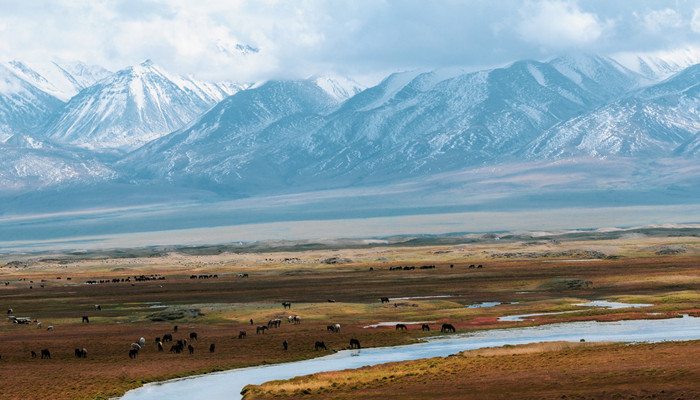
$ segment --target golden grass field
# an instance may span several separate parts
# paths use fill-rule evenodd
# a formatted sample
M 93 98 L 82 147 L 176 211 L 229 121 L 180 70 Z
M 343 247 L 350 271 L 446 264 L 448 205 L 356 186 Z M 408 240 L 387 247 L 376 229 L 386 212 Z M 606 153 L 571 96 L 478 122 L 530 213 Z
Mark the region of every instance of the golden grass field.
M 381 321 L 431 321 L 453 323 L 458 332 L 574 320 L 616 320 L 626 318 L 669 318 L 683 313 L 700 314 L 700 240 L 697 229 L 606 237 L 575 236 L 501 240 L 451 240 L 450 244 L 422 243 L 343 248 L 236 251 L 196 249 L 169 249 L 146 257 L 130 251 L 60 254 L 2 255 L 0 263 L 0 293 L 4 306 L 19 316 L 42 322 L 41 330 L 35 324 L 0 323 L 0 399 L 95 399 L 115 397 L 146 382 L 265 363 L 277 363 L 314 357 L 348 347 L 350 337 L 359 339 L 364 347 L 406 344 L 440 331 L 422 332 L 419 325 L 409 325 L 408 332 L 396 332 L 393 327 L 362 328 Z M 644 393 L 662 398 L 691 398 L 697 373 L 689 366 L 698 359 L 696 342 L 628 346 L 613 344 L 601 346 L 564 344 L 488 350 L 435 360 L 423 360 L 250 387 L 246 397 L 386 398 L 400 392 L 402 398 L 459 398 L 468 389 L 478 398 L 569 398 L 640 397 Z M 525 322 L 498 322 L 501 315 L 576 310 L 575 303 L 597 299 L 654 304 L 652 308 L 611 310 L 587 309 L 572 313 L 539 317 Z M 188 338 L 190 332 L 198 333 L 194 354 L 175 354 L 157 351 L 154 338 L 170 332 L 176 340 Z M 283 318 L 282 326 L 256 336 L 255 327 L 275 318 Z M 128 358 L 129 345 L 143 336 L 148 342 L 135 359 Z M 441 296 L 451 297 L 395 300 L 383 305 L 379 297 Z M 562 284 L 573 280 L 592 281 L 591 287 L 569 288 Z M 504 303 L 493 308 L 466 308 L 484 300 Z M 30 351 L 51 350 L 51 359 L 30 358 Z M 84 284 L 89 280 L 121 279 L 131 277 L 131 282 Z M 134 282 L 134 275 L 161 276 L 164 280 Z M 314 351 L 314 341 L 323 339 L 330 350 Z M 74 348 L 87 348 L 86 359 L 74 358 Z M 297 326 L 286 321 L 287 315 L 299 315 L 303 322 Z M 326 332 L 326 325 L 341 323 L 341 333 Z M 391 266 L 417 266 L 413 271 L 389 271 Z M 193 275 L 218 275 L 208 279 L 189 279 Z M 292 301 L 292 310 L 283 310 L 282 301 Z M 289 341 L 289 351 L 282 351 L 282 341 Z M 329 264 L 324 261 L 335 257 L 341 263 Z M 435 269 L 418 269 L 422 265 L 436 265 Z M 248 333 L 242 340 L 237 337 L 242 329 Z M 82 316 L 89 316 L 90 323 L 81 323 Z M 217 347 L 213 354 L 208 350 L 211 343 Z M 594 382 L 607 382 L 611 390 Z

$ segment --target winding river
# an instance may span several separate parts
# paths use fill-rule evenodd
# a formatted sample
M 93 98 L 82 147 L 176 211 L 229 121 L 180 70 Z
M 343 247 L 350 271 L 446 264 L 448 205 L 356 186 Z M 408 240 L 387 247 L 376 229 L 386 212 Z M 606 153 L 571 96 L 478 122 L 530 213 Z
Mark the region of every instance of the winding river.
M 700 318 L 685 316 L 679 318 L 606 322 L 587 321 L 562 323 L 531 327 L 479 331 L 448 336 L 427 338 L 425 342 L 403 346 L 340 351 L 334 354 L 310 360 L 245 368 L 149 384 L 126 393 L 121 400 L 164 400 L 201 398 L 212 399 L 241 399 L 240 392 L 245 385 L 265 382 L 321 372 L 346 369 L 397 361 L 402 361 L 450 355 L 461 351 L 480 348 L 553 341 L 578 341 L 583 338 L 587 341 L 650 342 L 690 340 L 700 339 Z

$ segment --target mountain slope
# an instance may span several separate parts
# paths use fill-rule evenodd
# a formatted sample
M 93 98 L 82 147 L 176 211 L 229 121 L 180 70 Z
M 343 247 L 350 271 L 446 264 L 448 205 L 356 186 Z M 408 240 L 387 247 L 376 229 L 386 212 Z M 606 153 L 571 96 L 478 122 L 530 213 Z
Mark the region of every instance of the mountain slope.
M 99 66 L 76 62 L 71 63 L 67 62 L 60 63 L 55 61 L 43 63 L 26 63 L 18 61 L 11 61 L 5 65 L 14 72 L 17 76 L 31 84 L 37 88 L 65 102 L 69 100 L 81 90 L 110 75 L 111 72 Z
M 206 83 L 170 74 L 155 65 L 150 60 L 141 64 L 120 71 L 83 90 L 69 101 L 58 116 L 48 127 L 47 136 L 56 141 L 93 149 L 103 149 L 107 148 L 125 150 L 135 149 L 148 142 L 180 128 L 226 97 L 241 88 L 230 85 Z
M 694 154 L 692 139 L 700 129 L 700 63 L 686 69 L 663 82 L 638 90 L 619 100 L 554 127 L 532 143 L 525 152 L 531 159 L 568 157 L 584 155 L 599 157 L 621 156 L 628 157 L 662 157 L 671 156 L 674 151 L 686 154 Z M 684 145 L 684 149 L 675 150 Z

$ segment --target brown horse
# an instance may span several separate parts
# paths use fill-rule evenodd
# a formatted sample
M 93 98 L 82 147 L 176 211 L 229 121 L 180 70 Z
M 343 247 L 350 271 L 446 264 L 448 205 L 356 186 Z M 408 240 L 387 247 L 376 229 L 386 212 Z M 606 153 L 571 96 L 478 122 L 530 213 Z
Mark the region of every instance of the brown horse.
M 395 329 L 398 330 L 407 330 L 407 326 L 404 324 L 396 324 L 396 325 Z
M 263 335 L 268 328 L 267 326 L 258 326 L 256 329 L 256 334 L 260 334 L 261 332 Z
M 315 344 L 315 350 L 317 350 L 322 349 L 327 350 L 327 348 L 324 342 L 322 341 L 316 341 Z
M 389 298 L 387 297 L 382 297 L 380 298 L 381 302 L 382 303 L 389 303 Z
M 351 348 L 355 348 L 360 349 L 360 343 L 358 339 L 352 338 L 350 340 L 350 346 Z
M 445 333 L 454 332 L 452 333 L 456 332 L 456 331 L 455 327 L 451 324 L 448 324 L 446 323 L 442 325 L 441 332 Z
M 423 332 L 424 331 L 430 331 L 430 326 L 427 324 L 422 324 L 421 328 Z

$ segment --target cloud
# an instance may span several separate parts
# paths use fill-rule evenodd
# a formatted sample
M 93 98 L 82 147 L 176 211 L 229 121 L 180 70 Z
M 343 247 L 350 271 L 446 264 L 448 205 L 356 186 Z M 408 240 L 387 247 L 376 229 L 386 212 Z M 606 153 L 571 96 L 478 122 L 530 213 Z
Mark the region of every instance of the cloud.
M 697 33 L 700 33 L 700 8 L 694 10 L 692 18 L 690 24 L 691 30 Z
M 612 22 L 602 22 L 596 13 L 584 12 L 579 9 L 576 2 L 545 0 L 536 2 L 528 2 L 521 10 L 520 15 L 521 19 L 516 26 L 516 30 L 523 40 L 540 45 L 558 49 L 589 44 L 599 39 L 607 29 L 612 28 Z
M 667 8 L 662 10 L 657 10 L 650 12 L 643 17 L 644 23 L 647 29 L 655 33 L 660 32 L 666 28 L 677 28 L 683 25 L 682 17 L 674 10 Z

